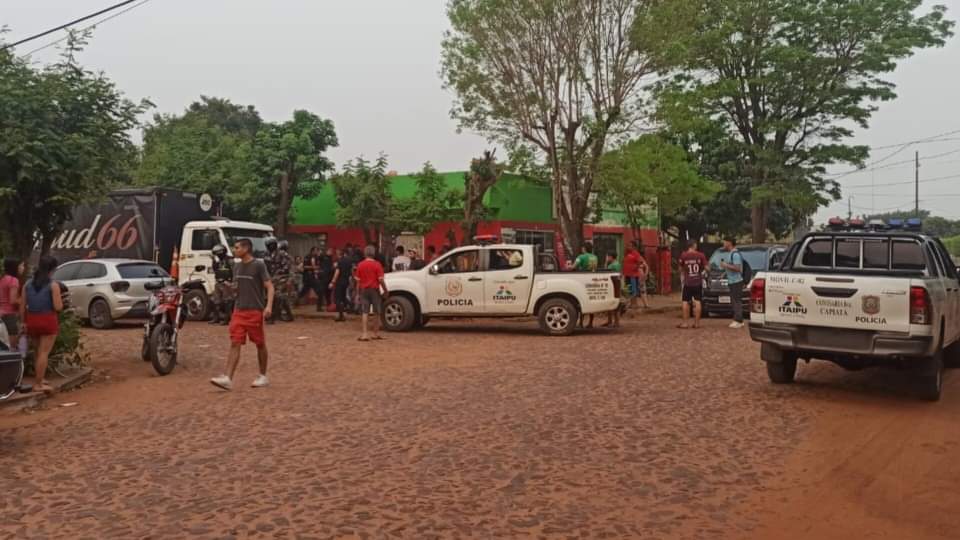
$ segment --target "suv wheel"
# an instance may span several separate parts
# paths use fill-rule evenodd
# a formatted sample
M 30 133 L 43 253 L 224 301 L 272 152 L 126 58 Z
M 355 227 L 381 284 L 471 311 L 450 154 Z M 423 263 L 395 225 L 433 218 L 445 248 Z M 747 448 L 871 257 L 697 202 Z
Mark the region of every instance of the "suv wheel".
M 90 323 L 93 328 L 102 330 L 112 328 L 114 324 L 109 305 L 104 299 L 95 299 L 90 305 L 88 309 L 88 316 Z
M 794 382 L 798 363 L 797 357 L 784 354 L 784 356 L 781 362 L 766 362 L 768 376 L 771 382 L 775 384 L 789 384 Z

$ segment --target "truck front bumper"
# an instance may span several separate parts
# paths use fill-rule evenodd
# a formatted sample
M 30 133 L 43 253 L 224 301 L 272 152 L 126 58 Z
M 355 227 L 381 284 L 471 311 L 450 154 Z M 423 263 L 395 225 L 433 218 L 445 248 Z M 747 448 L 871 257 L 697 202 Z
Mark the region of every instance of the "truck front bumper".
M 754 341 L 775 346 L 780 350 L 796 352 L 802 357 L 808 356 L 814 358 L 855 357 L 886 358 L 896 357 L 905 358 L 927 357 L 933 354 L 933 336 L 911 336 L 900 334 L 848 329 L 827 328 L 779 324 L 762 326 L 752 323 L 749 328 L 751 337 Z

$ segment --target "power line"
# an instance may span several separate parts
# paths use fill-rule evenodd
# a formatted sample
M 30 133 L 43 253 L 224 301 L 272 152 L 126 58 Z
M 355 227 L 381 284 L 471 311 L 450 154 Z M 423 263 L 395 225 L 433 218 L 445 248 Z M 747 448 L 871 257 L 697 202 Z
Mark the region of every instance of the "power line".
M 858 169 L 827 176 L 835 176 L 830 180 L 837 180 L 843 177 L 855 174 L 895 168 L 907 164 L 912 165 L 916 164 L 914 159 L 908 159 L 887 164 L 882 166 Z M 956 150 L 919 158 L 921 162 L 932 160 L 955 154 L 960 153 L 960 149 L 956 149 Z
M 93 23 L 80 29 L 81 32 L 88 30 L 124 14 L 150 1 L 151 0 L 141 0 L 140 2 L 118 12 Z M 41 46 L 26 53 L 25 56 L 29 56 L 35 53 L 58 44 L 69 38 L 69 35 Z
M 908 181 L 904 182 L 898 182 L 874 184 L 862 184 L 843 187 L 844 190 L 853 189 L 861 189 L 879 187 L 897 186 L 904 185 L 914 185 L 916 181 Z M 960 174 L 951 175 L 931 178 L 918 181 L 922 184 L 925 183 L 941 181 L 951 179 L 960 178 Z
M 19 45 L 45 36 L 60 30 L 67 28 L 76 24 L 132 3 L 137 0 L 124 0 L 124 1 L 86 16 L 80 18 L 46 31 L 42 32 L 7 45 L 3 45 L 0 50 L 4 50 L 15 47 Z

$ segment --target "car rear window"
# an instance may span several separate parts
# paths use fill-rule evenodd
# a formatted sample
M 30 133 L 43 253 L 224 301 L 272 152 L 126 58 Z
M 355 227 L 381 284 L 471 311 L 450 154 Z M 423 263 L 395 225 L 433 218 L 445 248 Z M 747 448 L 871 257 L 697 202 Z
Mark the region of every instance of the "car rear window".
M 823 239 L 814 239 L 807 243 L 803 251 L 801 259 L 802 266 L 807 267 L 822 267 L 827 268 L 832 267 L 833 239 L 829 238 Z
M 889 268 L 890 254 L 890 244 L 888 240 L 880 239 L 865 239 L 863 242 L 863 267 L 866 269 L 885 269 Z
M 908 272 L 923 272 L 927 270 L 921 240 L 912 238 L 870 237 L 826 237 L 810 239 L 803 248 L 798 266 L 806 268 L 881 270 L 896 270 Z
M 133 263 L 129 264 L 118 265 L 117 269 L 122 279 L 134 279 L 165 278 L 169 277 L 168 273 L 164 270 L 159 265 L 151 263 Z
M 861 257 L 860 250 L 861 241 L 858 239 L 838 239 L 836 242 L 836 248 L 835 263 L 837 268 L 860 268 L 860 261 Z
M 924 271 L 926 267 L 921 246 L 918 242 L 904 239 L 898 239 L 894 241 L 892 248 L 892 268 L 899 270 Z

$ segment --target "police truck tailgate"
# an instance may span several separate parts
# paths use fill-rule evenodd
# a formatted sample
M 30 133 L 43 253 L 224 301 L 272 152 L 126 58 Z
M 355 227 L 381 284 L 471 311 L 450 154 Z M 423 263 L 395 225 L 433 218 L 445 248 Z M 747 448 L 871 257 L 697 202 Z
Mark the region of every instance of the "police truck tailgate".
M 771 273 L 766 275 L 766 297 L 765 322 L 812 326 L 906 333 L 910 331 L 910 295 L 911 279 L 904 277 L 850 276 L 785 273 Z

